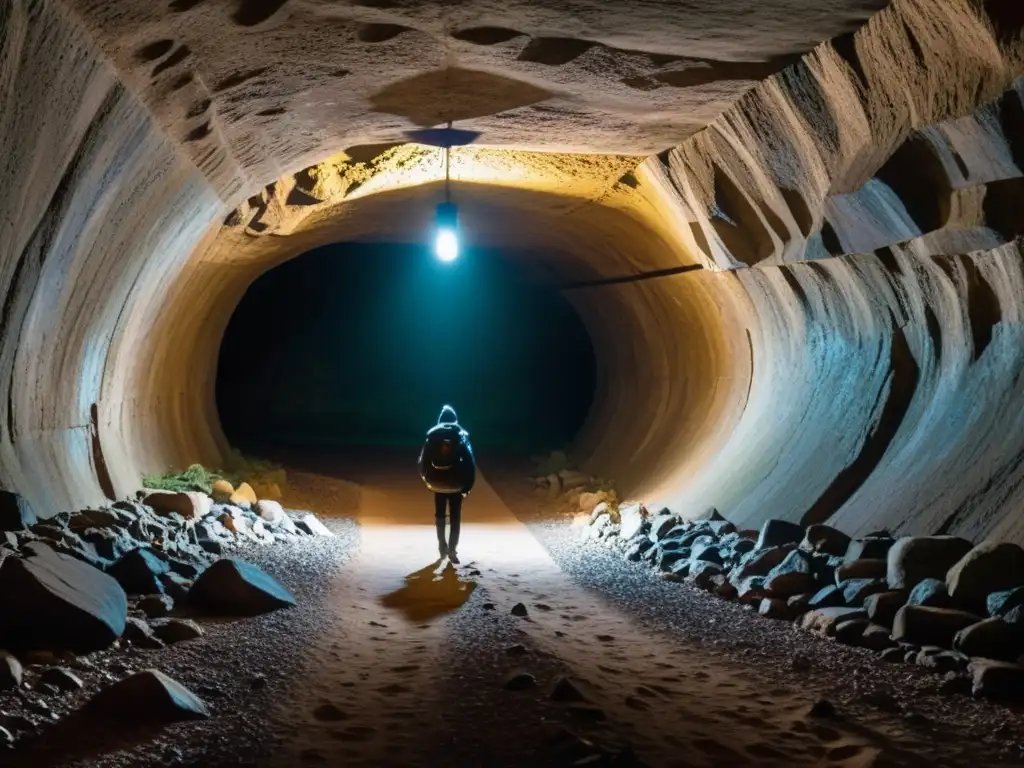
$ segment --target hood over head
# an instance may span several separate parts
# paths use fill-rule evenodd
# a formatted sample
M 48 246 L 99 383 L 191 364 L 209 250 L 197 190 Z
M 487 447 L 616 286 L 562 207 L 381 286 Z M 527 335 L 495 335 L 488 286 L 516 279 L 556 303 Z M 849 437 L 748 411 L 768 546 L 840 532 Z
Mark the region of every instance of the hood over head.
M 454 409 L 448 405 L 444 405 L 442 409 L 437 424 L 458 424 L 458 418 Z

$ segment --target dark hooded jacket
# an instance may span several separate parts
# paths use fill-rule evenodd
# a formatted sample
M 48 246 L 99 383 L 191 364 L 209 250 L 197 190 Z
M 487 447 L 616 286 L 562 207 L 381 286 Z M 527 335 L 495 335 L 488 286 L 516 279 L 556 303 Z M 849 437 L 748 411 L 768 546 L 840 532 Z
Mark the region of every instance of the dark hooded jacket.
M 454 409 L 446 405 L 442 410 L 436 425 L 428 431 L 426 440 L 419 458 L 420 475 L 428 489 L 437 493 L 460 493 L 466 496 L 474 488 L 476 471 L 475 460 L 469 440 L 469 435 L 459 424 Z M 435 449 L 442 443 L 447 443 L 448 452 L 440 455 Z

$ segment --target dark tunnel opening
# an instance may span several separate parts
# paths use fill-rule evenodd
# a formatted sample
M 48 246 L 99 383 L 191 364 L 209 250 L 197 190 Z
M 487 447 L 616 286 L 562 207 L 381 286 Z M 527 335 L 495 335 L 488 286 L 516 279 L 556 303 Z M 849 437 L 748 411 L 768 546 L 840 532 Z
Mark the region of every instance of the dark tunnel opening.
M 581 427 L 594 399 L 597 366 L 589 335 L 574 308 L 557 290 L 530 279 L 511 251 L 474 250 L 450 265 L 439 262 L 427 248 L 417 245 L 341 243 L 320 247 L 265 273 L 250 286 L 230 320 L 220 350 L 216 388 L 217 405 L 228 441 L 243 452 L 273 457 L 290 452 L 329 452 L 357 447 L 393 448 L 417 445 L 445 403 L 454 406 L 476 447 L 511 456 L 565 448 Z

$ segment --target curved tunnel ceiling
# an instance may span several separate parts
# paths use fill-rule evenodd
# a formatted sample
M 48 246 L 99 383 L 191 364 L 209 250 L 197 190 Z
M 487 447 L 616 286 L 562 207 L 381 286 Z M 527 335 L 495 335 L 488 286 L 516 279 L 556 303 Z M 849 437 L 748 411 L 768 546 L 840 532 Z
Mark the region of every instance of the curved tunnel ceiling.
M 267 268 L 322 243 L 348 238 L 417 239 L 437 195 L 438 151 L 400 143 L 408 130 L 438 122 L 429 111 L 448 94 L 462 126 L 483 132 L 482 146 L 456 151 L 453 169 L 473 238 L 559 255 L 535 266 L 537 279 L 570 282 L 697 266 L 673 276 L 567 290 L 593 336 L 600 371 L 597 402 L 575 452 L 625 490 L 689 514 L 713 504 L 739 524 L 754 525 L 767 517 L 836 521 L 845 530 L 939 531 L 1024 540 L 1018 510 L 1024 452 L 1021 315 L 1024 287 L 1019 201 L 1024 165 L 1022 16 L 1011 1 L 898 0 L 860 26 L 882 3 L 836 2 L 809 14 L 801 1 L 743 5 L 648 3 L 611 15 L 599 3 L 574 5 L 572 14 L 522 3 L 222 3 L 175 0 L 169 6 L 91 1 L 15 0 L 0 10 L 2 93 L 0 148 L 4 160 L 0 252 L 3 334 L 0 349 L 0 485 L 22 492 L 43 515 L 132 492 L 143 472 L 196 461 L 217 463 L 226 448 L 212 400 L 217 350 L 227 319 L 247 285 Z

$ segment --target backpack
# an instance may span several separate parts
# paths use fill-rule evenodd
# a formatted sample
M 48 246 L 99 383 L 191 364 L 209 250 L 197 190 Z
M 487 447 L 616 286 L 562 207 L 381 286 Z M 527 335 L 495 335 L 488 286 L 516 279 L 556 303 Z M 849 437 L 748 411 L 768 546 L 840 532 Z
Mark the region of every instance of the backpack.
M 453 469 L 460 460 L 462 437 L 461 430 L 458 425 L 451 424 L 449 425 L 440 425 L 430 430 L 427 435 L 423 453 L 425 466 L 433 470 L 444 471 Z

